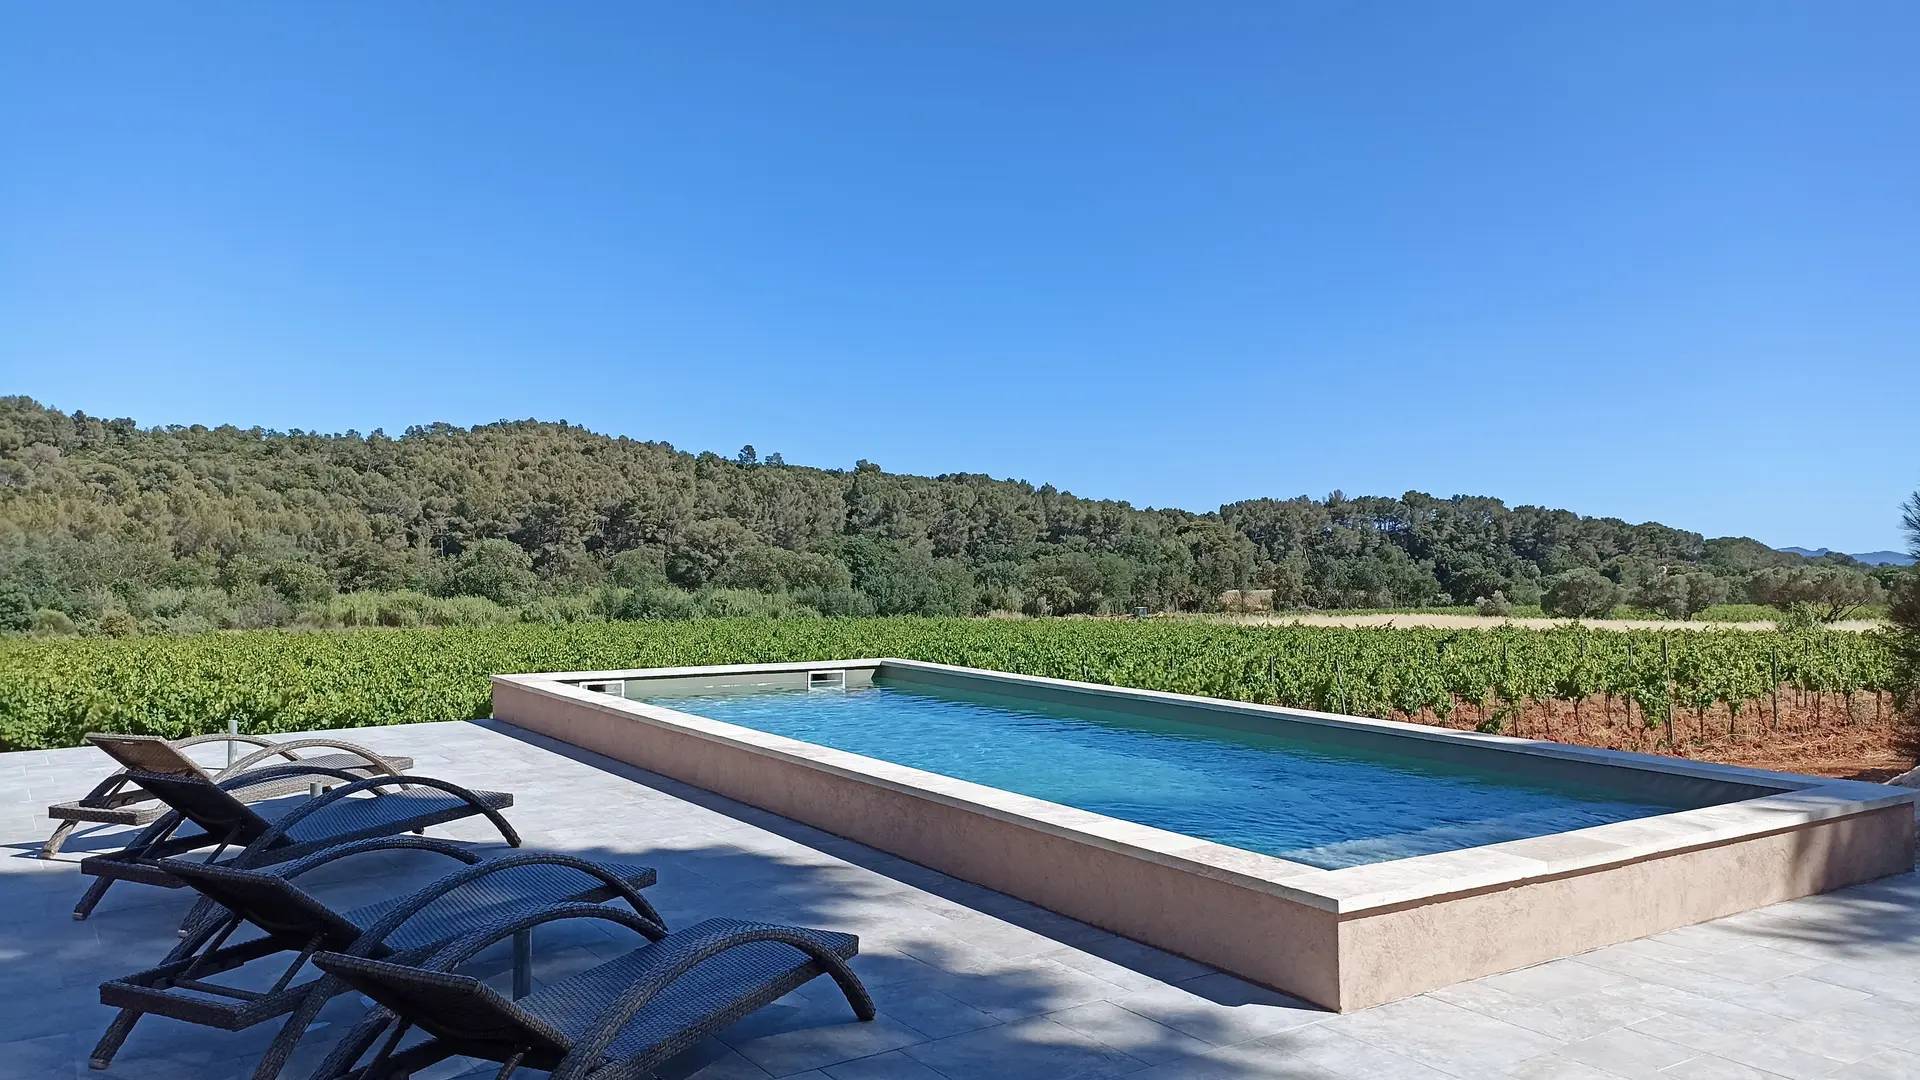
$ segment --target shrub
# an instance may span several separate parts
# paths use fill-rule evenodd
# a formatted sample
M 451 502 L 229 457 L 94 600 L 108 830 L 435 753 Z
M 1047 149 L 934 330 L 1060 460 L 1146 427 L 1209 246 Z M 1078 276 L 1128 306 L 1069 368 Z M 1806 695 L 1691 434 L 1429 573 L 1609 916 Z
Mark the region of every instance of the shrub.
M 43 637 L 72 635 L 76 630 L 74 622 L 67 614 L 56 609 L 42 608 L 34 613 L 31 625 L 31 631 L 34 635 Z
M 34 610 L 27 595 L 16 586 L 10 583 L 0 583 L 0 632 L 17 632 L 29 630 L 33 626 Z
M 1480 599 L 1476 605 L 1476 612 L 1482 616 L 1499 617 L 1509 617 L 1512 613 L 1512 606 L 1501 590 L 1495 590 L 1491 595 Z
M 451 591 L 461 596 L 481 597 L 504 606 L 513 606 L 530 599 L 539 581 L 532 570 L 532 560 L 521 548 L 507 540 L 490 539 L 481 541 L 462 552 L 455 562 L 450 582 Z
M 1578 568 L 1553 576 L 1540 600 L 1542 610 L 1549 615 L 1570 618 L 1606 618 L 1618 604 L 1619 591 L 1616 585 L 1596 569 Z

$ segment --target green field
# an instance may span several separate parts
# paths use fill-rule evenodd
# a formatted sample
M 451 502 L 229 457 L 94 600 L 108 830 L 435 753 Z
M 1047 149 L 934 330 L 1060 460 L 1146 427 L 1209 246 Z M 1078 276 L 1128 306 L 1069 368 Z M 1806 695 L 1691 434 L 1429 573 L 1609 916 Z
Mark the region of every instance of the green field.
M 1443 717 L 1464 702 L 1494 726 L 1528 701 L 1584 699 L 1604 694 L 1632 698 L 1647 718 L 1724 703 L 1736 709 L 1759 703 L 1778 685 L 1845 694 L 1892 689 L 1891 655 L 1883 635 L 1830 632 L 1608 632 L 1582 628 L 1484 631 L 1230 626 L 1156 621 L 996 620 L 897 618 L 597 623 L 301 633 L 269 631 L 174 638 L 11 640 L 0 641 L 0 749 L 76 746 L 90 729 L 178 736 L 224 729 L 230 720 L 255 734 L 488 716 L 490 673 L 890 656 L 1383 717 L 1433 710 Z

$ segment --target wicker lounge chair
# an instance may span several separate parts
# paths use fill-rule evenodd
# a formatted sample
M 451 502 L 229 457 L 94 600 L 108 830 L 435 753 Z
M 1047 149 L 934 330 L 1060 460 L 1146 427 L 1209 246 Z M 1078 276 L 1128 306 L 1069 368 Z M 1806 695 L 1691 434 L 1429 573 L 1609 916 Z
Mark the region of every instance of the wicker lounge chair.
M 171 761 L 151 745 L 118 747 L 132 766 L 127 778 L 172 808 L 119 851 L 83 859 L 80 872 L 97 877 L 74 910 L 75 919 L 85 919 L 115 880 L 128 880 L 169 888 L 182 888 L 185 882 L 162 867 L 160 860 L 211 847 L 210 863 L 230 849 L 239 849 L 226 863 L 237 868 L 253 868 L 296 858 L 354 840 L 412 832 L 475 815 L 485 815 L 511 846 L 519 846 L 519 837 L 498 811 L 513 804 L 511 794 L 470 790 L 439 779 L 412 775 L 361 777 L 344 770 L 301 763 L 260 768 L 217 782 L 191 762 Z M 260 805 L 269 816 L 234 797 L 232 790 L 292 778 L 339 785 L 316 797 Z M 204 902 L 182 924 L 191 927 L 207 911 Z M 196 825 L 201 831 L 181 835 L 181 826 Z
M 854 935 L 723 919 L 707 920 L 512 1002 L 475 978 L 453 973 L 453 969 L 486 946 L 539 924 L 565 918 L 606 918 L 602 911 L 581 905 L 564 905 L 499 924 L 453 944 L 419 966 L 330 952 L 317 953 L 313 963 L 384 1006 L 344 1037 L 314 1074 L 315 1080 L 399 1080 L 448 1057 L 462 1055 L 503 1063 L 498 1076 L 504 1079 L 521 1067 L 549 1071 L 555 1080 L 639 1080 L 684 1050 L 824 973 L 833 977 L 860 1020 L 874 1018 L 874 1002 L 846 962 L 859 951 Z M 402 1039 L 416 1026 L 429 1038 L 401 1049 Z M 378 1040 L 381 1046 L 364 1065 L 359 1062 Z
M 105 1069 L 141 1017 L 150 1013 L 229 1031 L 242 1030 L 282 1016 L 287 1017 L 254 1073 L 255 1080 L 269 1080 L 281 1071 L 300 1038 L 328 1000 L 349 988 L 337 978 L 323 974 L 296 982 L 316 950 L 406 962 L 424 959 L 460 936 L 563 903 L 588 904 L 623 898 L 631 910 L 604 907 L 605 917 L 626 924 L 653 940 L 667 935 L 663 920 L 639 892 L 656 881 L 651 867 L 595 862 L 555 853 L 519 852 L 485 862 L 468 849 L 445 841 L 407 836 L 370 839 L 343 845 L 261 871 L 176 859 L 166 861 L 166 868 L 218 905 L 158 966 L 100 985 L 101 1002 L 121 1010 L 93 1050 L 90 1065 Z M 435 852 L 470 864 L 406 896 L 350 910 L 334 910 L 298 886 L 293 879 L 355 854 L 406 849 Z M 277 954 L 291 954 L 291 961 L 266 992 L 218 983 L 212 977 Z M 515 938 L 515 989 L 529 987 L 530 931 Z M 244 925 L 263 932 L 236 945 L 227 942 Z
M 175 740 L 144 736 L 88 736 L 113 756 L 123 740 L 160 744 L 187 761 L 186 748 L 225 742 L 229 748 L 229 764 L 211 775 L 217 782 L 275 759 L 340 769 L 360 776 L 401 774 L 413 766 L 411 757 L 383 755 L 353 743 L 327 738 L 308 738 L 279 742 L 251 735 L 213 734 Z M 41 849 L 40 858 L 49 859 L 56 855 L 71 833 L 82 824 L 133 826 L 146 825 L 164 814 L 168 808 L 132 782 L 123 760 L 123 767 L 104 780 L 82 799 L 48 806 L 48 816 L 59 823 Z M 256 802 L 305 791 L 308 783 L 298 777 L 235 790 L 233 794 L 243 802 Z M 294 751 L 326 747 L 339 752 L 304 757 Z M 237 745 L 250 747 L 235 761 L 232 748 Z

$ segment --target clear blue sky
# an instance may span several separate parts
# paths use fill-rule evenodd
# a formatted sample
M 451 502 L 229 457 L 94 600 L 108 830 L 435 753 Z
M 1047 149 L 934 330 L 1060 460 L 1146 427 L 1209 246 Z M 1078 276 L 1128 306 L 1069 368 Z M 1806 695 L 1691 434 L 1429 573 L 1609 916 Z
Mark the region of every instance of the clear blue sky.
M 805 464 L 988 472 L 1146 504 L 1206 509 L 1239 497 L 1309 493 L 1475 493 L 1790 544 L 1858 550 L 1898 546 L 1897 505 L 1920 481 L 1920 6 L 1912 3 L 873 3 L 8 4 L 0 9 L 0 391 L 149 424 L 198 422 L 340 430 L 537 416 L 729 454 L 745 442 Z

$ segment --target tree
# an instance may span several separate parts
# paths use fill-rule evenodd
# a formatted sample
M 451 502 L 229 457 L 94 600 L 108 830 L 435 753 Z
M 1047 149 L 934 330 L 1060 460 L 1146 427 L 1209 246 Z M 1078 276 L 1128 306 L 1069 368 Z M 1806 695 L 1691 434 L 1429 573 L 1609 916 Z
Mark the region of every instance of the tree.
M 1597 569 L 1577 568 L 1553 576 L 1541 598 L 1541 605 L 1546 614 L 1572 618 L 1606 618 L 1618 603 L 1619 593 L 1617 586 Z
M 1784 610 L 1805 609 L 1818 622 L 1832 622 L 1845 618 L 1861 607 L 1882 602 L 1885 596 L 1877 579 L 1859 570 L 1838 566 L 1802 567 L 1776 567 L 1758 572 L 1747 581 L 1747 592 L 1752 601 Z
M 34 608 L 28 595 L 13 582 L 0 582 L 0 632 L 19 632 L 29 630 L 33 624 Z
M 1890 607 L 1896 668 L 1896 696 L 1904 705 L 1909 721 L 1906 732 L 1909 751 L 1920 751 L 1920 490 L 1903 505 L 1903 524 L 1911 554 L 1917 562 L 1909 570 L 1894 596 Z
M 273 566 L 263 575 L 262 582 L 277 592 L 290 604 L 299 605 L 321 601 L 334 594 L 333 580 L 322 568 L 312 563 L 285 560 Z
M 531 598 L 538 581 L 532 570 L 532 559 L 521 549 L 509 541 L 489 538 L 467 548 L 456 560 L 450 584 L 455 594 L 483 597 L 506 606 L 516 605 Z
M 1705 570 L 1739 582 L 1770 566 L 1859 568 L 1837 557 L 1811 561 L 1740 538 L 1709 540 L 1696 533 L 1472 496 L 1330 496 L 1246 500 L 1201 513 L 1082 498 L 1052 486 L 966 473 L 926 476 L 891 473 L 865 459 L 846 470 L 799 466 L 752 446 L 730 455 L 685 452 L 665 443 L 607 437 L 570 424 L 514 421 L 468 427 L 420 424 L 399 437 L 196 426 L 151 427 L 48 408 L 25 397 L 0 396 L 0 566 L 0 627 L 17 626 L 44 607 L 92 629 L 110 596 L 150 627 L 282 625 L 325 595 L 317 576 L 286 564 L 318 568 L 338 590 L 529 597 L 620 590 L 744 586 L 830 612 L 1032 608 L 1076 612 L 1207 607 L 1225 592 L 1272 586 L 1282 607 L 1400 607 L 1491 598 L 1527 605 L 1554 576 L 1599 567 L 1631 598 L 1644 583 Z M 147 593 L 218 591 L 178 621 L 151 614 Z M 1685 612 L 1716 591 L 1685 579 L 1661 583 L 1660 606 Z M 528 556 L 537 579 L 528 578 L 506 543 Z M 613 611 L 614 602 L 547 609 Z M 858 554 L 854 542 L 881 545 L 885 552 Z M 624 552 L 645 551 L 616 569 Z
M 1691 620 L 1693 616 L 1713 605 L 1724 602 L 1728 594 L 1726 582 L 1713 574 L 1702 571 L 1668 571 L 1657 574 L 1638 587 L 1633 598 L 1634 605 L 1663 613 L 1671 618 Z

